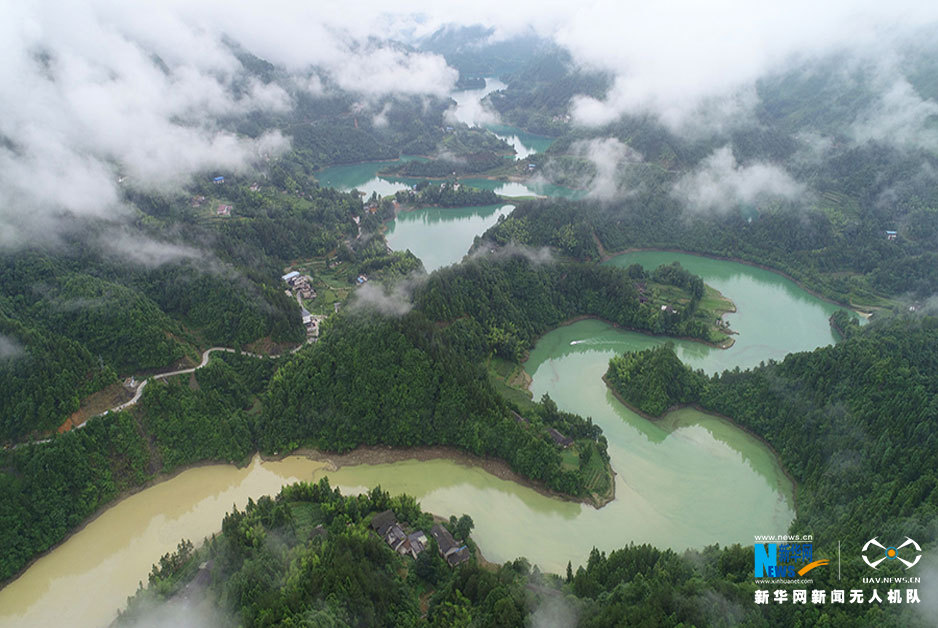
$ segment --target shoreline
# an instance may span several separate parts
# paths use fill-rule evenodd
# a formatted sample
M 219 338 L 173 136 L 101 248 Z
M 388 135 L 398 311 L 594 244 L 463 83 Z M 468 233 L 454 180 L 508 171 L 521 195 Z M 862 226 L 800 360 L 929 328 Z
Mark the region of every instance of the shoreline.
M 498 478 L 530 489 L 546 497 L 582 504 L 599 509 L 615 500 L 615 471 L 610 467 L 613 477 L 610 494 L 597 500 L 591 495 L 582 498 L 578 498 L 551 490 L 539 482 L 523 476 L 512 470 L 506 462 L 493 458 L 478 457 L 449 446 L 431 446 L 412 448 L 400 448 L 364 445 L 343 454 L 332 453 L 310 448 L 302 448 L 276 455 L 265 455 L 255 450 L 246 459 L 236 463 L 217 460 L 203 460 L 182 466 L 170 472 L 157 474 L 138 486 L 129 487 L 117 493 L 114 498 L 102 504 L 78 525 L 66 532 L 60 540 L 41 552 L 34 555 L 18 570 L 8 578 L 0 582 L 0 590 L 19 578 L 40 559 L 53 552 L 100 517 L 107 511 L 132 496 L 156 485 L 173 479 L 186 471 L 209 466 L 224 465 L 242 469 L 252 464 L 256 457 L 261 464 L 265 462 L 278 462 L 290 456 L 300 456 L 316 462 L 324 463 L 326 472 L 335 471 L 348 466 L 387 464 L 411 460 L 424 461 L 443 459 L 463 466 L 478 468 Z
M 830 304 L 850 310 L 867 319 L 876 309 L 883 309 L 879 306 L 865 305 L 856 305 L 849 302 L 845 303 L 821 294 L 814 289 L 806 286 L 802 282 L 783 271 L 767 265 L 737 257 L 729 257 L 708 253 L 676 248 L 646 247 L 630 247 L 620 251 L 610 252 L 606 251 L 597 238 L 596 242 L 600 257 L 600 263 L 605 263 L 615 257 L 631 253 L 644 252 L 678 253 L 721 261 L 729 261 L 761 269 L 778 275 L 792 282 L 801 289 L 813 296 Z
M 533 343 L 535 345 L 549 333 L 561 327 L 569 326 L 581 321 L 588 320 L 595 320 L 606 324 L 615 329 L 619 329 L 636 333 L 655 338 L 666 338 L 700 343 L 715 349 L 725 350 L 731 348 L 735 343 L 735 338 L 729 338 L 722 346 L 702 339 L 684 336 L 676 336 L 665 334 L 658 334 L 645 330 L 623 326 L 595 315 L 583 314 L 567 319 L 545 331 L 534 338 Z M 522 357 L 520 362 L 523 368 L 525 362 L 529 359 L 531 349 L 527 349 Z M 734 302 L 734 308 L 731 312 L 736 311 Z
M 730 417 L 705 408 L 698 403 L 684 404 L 678 404 L 668 408 L 659 416 L 650 415 L 637 408 L 623 398 L 621 394 L 610 384 L 604 374 L 602 379 L 607 388 L 617 401 L 630 411 L 648 421 L 652 423 L 660 423 L 668 414 L 684 409 L 692 409 L 701 413 L 720 420 L 745 433 L 757 440 L 773 455 L 779 469 L 787 480 L 791 483 L 792 489 L 791 493 L 793 509 L 797 518 L 797 496 L 799 485 L 795 479 L 784 465 L 778 452 L 766 439 L 745 426 L 739 424 Z
M 465 467 L 478 468 L 502 480 L 509 481 L 534 491 L 544 496 L 570 502 L 579 503 L 599 509 L 615 500 L 615 487 L 613 483 L 610 495 L 604 496 L 598 501 L 590 496 L 579 498 L 549 489 L 541 483 L 521 475 L 512 469 L 507 462 L 494 458 L 476 456 L 450 446 L 425 446 L 410 448 L 401 448 L 377 445 L 362 445 L 348 452 L 340 454 L 327 452 L 313 448 L 300 448 L 293 451 L 275 455 L 260 455 L 262 461 L 280 461 L 290 456 L 301 456 L 313 461 L 325 463 L 327 472 L 354 466 L 388 464 L 414 460 L 420 462 L 435 460 L 446 460 Z
M 56 550 L 99 518 L 107 511 L 140 492 L 162 483 L 173 479 L 188 470 L 210 466 L 219 465 L 233 466 L 239 470 L 250 465 L 257 452 L 253 452 L 244 464 L 213 460 L 202 460 L 178 468 L 170 472 L 157 474 L 139 486 L 130 487 L 118 492 L 114 498 L 101 505 L 90 515 L 75 527 L 66 532 L 65 536 L 45 550 L 33 556 L 14 574 L 5 580 L 0 581 L 0 590 L 17 580 L 31 567 L 39 560 Z

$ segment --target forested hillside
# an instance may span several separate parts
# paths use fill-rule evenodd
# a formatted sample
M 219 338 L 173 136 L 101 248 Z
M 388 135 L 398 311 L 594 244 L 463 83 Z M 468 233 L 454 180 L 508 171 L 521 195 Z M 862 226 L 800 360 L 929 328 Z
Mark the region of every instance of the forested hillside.
M 373 514 L 389 508 L 408 529 L 428 529 L 433 522 L 408 495 L 390 497 L 378 488 L 356 497 L 343 497 L 324 480 L 315 485 L 301 484 L 286 487 L 275 498 L 265 497 L 225 516 L 221 533 L 196 550 L 186 540 L 154 566 L 147 586 L 136 593 L 116 624 L 120 626 L 145 626 L 184 611 L 223 624 L 253 626 L 290 623 L 335 626 L 496 626 L 547 625 L 603 628 L 618 625 L 654 626 L 721 625 L 869 625 L 917 628 L 932 625 L 927 608 L 914 604 L 754 604 L 753 553 L 750 546 L 711 547 L 679 553 L 635 544 L 606 554 L 594 549 L 585 565 L 568 567 L 566 577 L 543 573 L 522 557 L 499 566 L 484 566 L 475 559 L 451 570 L 438 554 L 434 541 L 415 560 L 395 554 L 368 526 Z M 830 572 L 815 575 L 815 587 L 827 591 L 842 587 Z M 849 564 L 843 575 L 855 581 L 861 572 Z M 447 527 L 459 529 L 454 515 Z
M 586 479 L 579 470 L 564 470 L 559 452 L 547 434 L 545 426 L 565 420 L 570 438 L 583 439 L 582 448 L 599 448 L 599 455 L 605 457 L 605 443 L 600 430 L 579 417 L 561 416 L 551 406 L 543 405 L 523 424 L 513 418 L 505 401 L 496 393 L 476 355 L 463 350 L 466 345 L 452 341 L 449 333 L 440 330 L 419 311 L 397 319 L 360 315 L 337 320 L 317 345 L 295 357 L 275 374 L 264 402 L 264 430 L 259 434 L 261 448 L 270 451 L 288 451 L 307 443 L 330 451 L 347 451 L 359 445 L 389 445 L 399 447 L 446 445 L 457 447 L 475 455 L 502 459 L 519 473 L 564 493 L 584 497 L 588 490 Z
M 225 353 L 216 355 L 209 365 L 193 374 L 198 390 L 192 390 L 185 375 L 181 381 L 150 381 L 139 405 L 131 410 L 94 419 L 84 427 L 55 437 L 49 442 L 0 451 L 0 519 L 3 523 L 0 539 L 5 551 L 0 556 L 0 581 L 6 581 L 33 558 L 56 544 L 94 513 L 126 491 L 136 490 L 159 473 L 168 473 L 184 465 L 205 461 L 243 463 L 255 449 L 257 429 L 262 429 L 249 407 L 265 387 L 276 364 L 270 360 Z
M 460 328 L 485 340 L 485 344 L 499 356 L 518 361 L 540 335 L 557 325 L 577 316 L 593 316 L 627 328 L 661 334 L 692 337 L 706 341 L 710 340 L 709 329 L 694 318 L 697 306 L 691 291 L 684 289 L 685 274 L 659 274 L 658 279 L 663 283 L 684 291 L 687 303 L 681 311 L 662 310 L 657 303 L 641 299 L 636 284 L 643 284 L 644 272 L 634 277 L 627 270 L 615 267 L 550 261 L 549 255 L 542 260 L 530 258 L 531 252 L 514 253 L 510 249 L 489 254 L 483 253 L 469 263 L 442 269 L 434 273 L 417 290 L 414 297 L 416 306 L 434 321 L 462 321 Z M 701 291 L 704 285 L 699 277 L 695 278 Z M 472 341 L 460 340 L 465 346 L 472 347 Z
M 858 230 L 835 226 L 824 212 L 816 210 L 798 211 L 784 208 L 764 210 L 753 220 L 741 213 L 689 216 L 673 198 L 650 192 L 633 195 L 612 203 L 552 201 L 518 203 L 512 214 L 484 234 L 480 248 L 487 241 L 554 247 L 564 254 L 579 259 L 600 259 L 600 253 L 593 235 L 608 253 L 634 248 L 674 249 L 740 259 L 777 269 L 823 295 L 841 302 L 879 304 L 879 295 L 925 297 L 938 290 L 938 274 L 930 223 L 938 220 L 938 212 L 926 211 L 915 221 L 921 231 L 891 242 L 884 235 L 889 222 L 873 217 Z
M 693 403 L 726 416 L 764 439 L 779 453 L 782 464 L 797 482 L 798 513 L 793 530 L 813 534 L 816 540 L 834 539 L 845 530 L 865 539 L 879 534 L 908 535 L 922 543 L 936 543 L 938 536 L 934 523 L 938 508 L 938 359 L 938 319 L 931 317 L 906 317 L 875 323 L 853 331 L 841 344 L 790 355 L 780 362 L 745 371 L 727 371 L 709 378 L 680 364 L 669 345 L 612 359 L 607 382 L 625 398 L 654 415 L 671 405 Z M 670 381 L 666 389 L 648 388 L 649 382 Z

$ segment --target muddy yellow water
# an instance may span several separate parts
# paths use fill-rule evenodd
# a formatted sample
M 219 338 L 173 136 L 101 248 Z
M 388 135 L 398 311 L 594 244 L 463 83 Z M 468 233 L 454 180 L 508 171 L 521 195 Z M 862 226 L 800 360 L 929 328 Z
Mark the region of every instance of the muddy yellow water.
M 792 487 L 771 451 L 758 440 L 721 419 L 686 409 L 653 424 L 619 405 L 600 379 L 612 354 L 651 346 L 665 340 L 619 330 L 589 319 L 550 332 L 537 343 L 526 365 L 536 397 L 548 392 L 561 407 L 590 417 L 604 429 L 616 478 L 616 500 L 600 510 L 543 496 L 531 489 L 495 477 L 477 468 L 442 460 L 347 467 L 327 475 L 345 491 L 358 491 L 379 484 L 385 489 L 415 495 L 425 509 L 442 515 L 469 513 L 475 522 L 474 536 L 488 560 L 501 561 L 524 555 L 546 570 L 562 571 L 568 562 L 583 563 L 592 547 L 609 550 L 634 542 L 681 549 L 714 543 L 751 542 L 753 535 L 785 532 L 793 517 Z M 173 550 L 181 537 L 197 541 L 219 530 L 223 513 L 253 497 L 275 493 L 283 483 L 317 479 L 324 474 L 322 463 L 292 456 L 280 462 L 254 463 L 245 470 L 223 465 L 192 469 L 116 504 L 0 592 L 0 625 L 51 625 L 92 626 L 107 623 L 163 553 Z M 740 311 L 727 317 L 741 333 L 734 348 L 722 352 L 696 343 L 677 342 L 680 358 L 707 371 L 743 366 L 834 341 L 825 321 L 832 308 L 778 276 L 738 264 L 668 254 L 684 262 L 735 301 Z M 616 261 L 654 263 L 671 259 L 665 254 L 644 254 Z
M 236 504 L 242 509 L 249 498 L 277 492 L 283 484 L 309 478 L 323 465 L 306 459 L 260 464 L 258 459 L 242 470 L 229 465 L 216 465 L 194 468 L 127 498 L 107 510 L 60 546 L 38 560 L 19 578 L 0 590 L 0 626 L 101 626 L 110 622 L 141 581 L 146 582 L 151 565 L 185 538 L 196 542 L 220 529 L 221 518 Z

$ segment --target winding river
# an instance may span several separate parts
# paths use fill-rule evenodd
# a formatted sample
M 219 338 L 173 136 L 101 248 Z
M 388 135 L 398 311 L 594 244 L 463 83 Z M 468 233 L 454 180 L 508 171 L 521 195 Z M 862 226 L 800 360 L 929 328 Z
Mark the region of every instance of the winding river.
M 617 403 L 600 379 L 613 353 L 651 346 L 665 339 L 619 330 L 599 321 L 586 320 L 556 329 L 540 339 L 526 363 L 535 397 L 547 392 L 563 408 L 589 416 L 605 430 L 616 478 L 616 500 L 601 509 L 546 497 L 533 490 L 493 476 L 480 469 L 444 460 L 344 467 L 327 475 L 345 491 L 358 491 L 377 484 L 391 491 L 411 493 L 429 510 L 443 515 L 469 513 L 477 524 L 473 535 L 489 560 L 504 561 L 523 554 L 546 570 L 561 571 L 568 561 L 583 563 L 593 545 L 607 551 L 635 541 L 679 549 L 748 541 L 753 535 L 784 532 L 794 516 L 791 485 L 773 455 L 761 442 L 723 420 L 688 408 L 652 424 Z M 0 625 L 46 624 L 66 621 L 70 625 L 98 625 L 107 621 L 147 574 L 151 564 L 185 537 L 196 541 L 218 529 L 224 512 L 298 479 L 314 480 L 326 474 L 321 462 L 291 456 L 281 462 L 254 462 L 246 470 L 220 464 L 192 469 L 114 505 L 0 592 Z M 723 351 L 692 342 L 676 341 L 681 359 L 709 371 L 748 365 L 796 351 L 834 342 L 826 318 L 837 307 L 811 296 L 781 276 L 741 264 L 674 253 L 640 252 L 615 258 L 608 263 L 654 265 L 676 259 L 734 300 L 740 311 L 727 317 L 740 333 L 733 348 Z M 93 604 L 85 591 L 96 590 Z
M 488 559 L 499 562 L 523 555 L 546 570 L 561 572 L 569 561 L 582 564 L 593 546 L 607 551 L 634 542 L 679 549 L 751 541 L 752 535 L 784 532 L 794 516 L 792 486 L 772 453 L 761 442 L 722 419 L 687 408 L 650 423 L 616 402 L 600 379 L 612 354 L 661 344 L 665 339 L 615 329 L 601 321 L 585 320 L 552 331 L 539 340 L 525 365 L 536 397 L 548 392 L 560 407 L 590 417 L 604 429 L 616 478 L 616 500 L 601 509 L 547 497 L 529 488 L 493 476 L 478 468 L 446 460 L 351 466 L 327 473 L 322 462 L 294 456 L 275 463 L 256 460 L 243 470 L 224 464 L 195 467 L 113 505 L 0 591 L 0 626 L 45 625 L 96 626 L 108 623 L 162 554 L 174 550 L 181 537 L 197 542 L 220 529 L 221 518 L 235 504 L 242 508 L 248 499 L 275 493 L 284 484 L 327 476 L 345 491 L 360 491 L 378 484 L 389 491 L 413 494 L 425 509 L 441 515 L 469 513 L 476 524 L 473 536 Z M 837 307 L 814 297 L 779 275 L 741 264 L 677 253 L 637 252 L 611 259 L 610 264 L 640 263 L 650 267 L 676 260 L 735 301 L 739 311 L 726 317 L 739 335 L 734 346 L 724 352 L 698 343 L 675 341 L 678 354 L 686 363 L 709 372 L 750 365 L 835 342 L 826 319 Z M 475 237 L 511 206 L 401 213 L 387 234 L 393 248 L 410 248 L 432 269 L 460 260 Z M 364 164 L 324 170 L 320 180 L 344 189 L 373 189 L 383 195 L 408 181 L 388 181 L 375 176 L 381 164 Z
M 389 246 L 395 250 L 410 250 L 423 261 L 428 272 L 460 261 L 470 248 L 475 237 L 494 225 L 500 216 L 509 214 L 513 206 L 506 204 L 497 206 L 446 208 L 426 208 L 399 214 L 390 224 L 386 235 Z M 481 99 L 492 91 L 504 88 L 505 84 L 489 77 L 485 88 L 455 92 L 451 95 L 458 105 L 451 111 L 457 121 L 473 126 L 484 126 L 514 147 L 518 159 L 546 150 L 552 142 L 551 138 L 530 134 L 514 127 L 498 123 L 482 106 Z M 373 193 L 383 196 L 411 188 L 423 179 L 380 175 L 381 171 L 394 164 L 424 158 L 406 155 L 397 161 L 381 161 L 330 167 L 317 173 L 317 178 L 322 185 L 345 191 L 357 190 L 369 198 Z M 580 198 L 585 192 L 557 185 L 535 178 L 522 182 L 463 176 L 459 181 L 464 185 L 493 191 L 502 197 L 511 198 L 546 196 L 569 198 Z

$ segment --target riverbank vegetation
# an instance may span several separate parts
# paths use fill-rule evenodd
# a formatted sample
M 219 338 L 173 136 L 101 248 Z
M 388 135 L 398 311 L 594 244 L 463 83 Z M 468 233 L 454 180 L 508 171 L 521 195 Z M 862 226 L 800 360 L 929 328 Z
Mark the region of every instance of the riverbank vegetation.
M 450 569 L 439 555 L 435 540 L 414 559 L 396 553 L 368 526 L 375 514 L 390 509 L 406 529 L 430 529 L 432 517 L 407 495 L 390 497 L 378 487 L 356 497 L 344 497 L 324 479 L 318 483 L 287 486 L 274 498 L 264 497 L 226 515 L 219 533 L 196 549 L 187 539 L 153 566 L 148 582 L 138 590 L 118 619 L 117 626 L 145 626 L 182 613 L 212 619 L 215 623 L 251 626 L 267 625 L 420 626 L 447 628 L 454 626 L 518 626 L 550 621 L 554 625 L 604 628 L 615 625 L 721 625 L 729 618 L 739 625 L 864 625 L 922 627 L 930 625 L 927 608 L 914 604 L 754 604 L 756 585 L 752 577 L 753 551 L 751 546 L 708 547 L 679 554 L 645 545 L 632 545 L 607 553 L 593 549 L 584 565 L 568 565 L 565 576 L 545 573 L 522 557 L 497 566 L 484 563 L 476 553 L 468 562 Z M 833 572 L 821 569 L 812 574 L 815 589 L 829 591 L 842 587 Z M 854 582 L 866 573 L 853 561 L 844 563 L 843 577 Z M 458 539 L 462 518 L 452 517 L 445 524 Z
M 493 457 L 505 461 L 518 473 L 561 493 L 586 498 L 592 493 L 605 494 L 609 487 L 588 481 L 579 468 L 567 468 L 548 429 L 560 429 L 578 448 L 608 462 L 601 430 L 580 417 L 559 412 L 553 404 L 545 402 L 523 410 L 527 416 L 519 418 L 491 385 L 483 365 L 450 340 L 450 335 L 417 311 L 395 318 L 360 315 L 336 318 L 316 346 L 301 352 L 274 375 L 264 402 L 264 426 L 259 443 L 263 451 L 284 452 L 306 445 L 330 451 L 346 452 L 360 445 L 389 445 L 397 447 L 452 445 L 474 455 Z
M 200 605 L 207 616 L 239 625 L 418 626 L 428 614 L 435 617 L 436 625 L 454 626 L 453 620 L 465 615 L 466 610 L 449 602 L 454 589 L 464 588 L 467 575 L 473 574 L 473 592 L 468 599 L 479 605 L 473 614 L 480 620 L 520 619 L 524 608 L 504 587 L 501 578 L 479 567 L 474 554 L 469 563 L 455 569 L 448 566 L 430 532 L 436 521 L 406 494 L 392 497 L 378 487 L 357 496 L 343 496 L 324 479 L 315 485 L 302 483 L 284 487 L 275 498 L 265 497 L 225 516 L 220 533 L 198 550 L 185 541 L 153 567 L 147 587 L 139 590 L 117 620 L 119 626 L 146 625 L 168 608 L 160 604 Z M 415 558 L 395 552 L 373 529 L 372 519 L 389 509 L 406 532 L 424 531 L 427 543 Z M 473 525 L 469 517 L 453 518 L 441 524 L 455 537 L 474 551 L 474 544 L 467 536 Z
M 778 270 L 823 296 L 839 302 L 873 306 L 889 305 L 883 297 L 910 297 L 920 299 L 938 289 L 938 276 L 932 271 L 938 264 L 932 264 L 929 249 L 933 245 L 929 239 L 887 240 L 883 232 L 870 227 L 854 237 L 835 229 L 822 211 L 763 210 L 754 220 L 741 213 L 688 216 L 673 198 L 653 194 L 646 196 L 638 194 L 619 202 L 603 205 L 586 201 L 518 201 L 515 211 L 484 234 L 478 246 L 482 247 L 486 241 L 553 247 L 563 254 L 576 259 L 598 261 L 610 252 L 641 248 L 675 249 L 744 261 Z M 862 238 L 861 253 L 857 251 L 856 237 Z
M 486 347 L 500 357 L 518 362 L 540 335 L 566 321 L 579 316 L 593 316 L 623 327 L 658 334 L 689 337 L 707 342 L 724 340 L 725 335 L 714 330 L 712 322 L 733 305 L 724 303 L 714 310 L 700 310 L 705 287 L 701 279 L 674 265 L 660 269 L 648 275 L 638 266 L 625 269 L 610 266 L 552 261 L 548 251 L 513 250 L 509 248 L 478 253 L 471 262 L 442 269 L 432 274 L 415 292 L 414 303 L 433 320 L 459 324 L 452 332 L 470 352 L 474 341 L 464 337 L 469 334 L 485 339 L 479 346 Z
M 653 415 L 677 404 L 694 404 L 731 418 L 734 422 L 764 439 L 778 453 L 781 463 L 797 482 L 798 513 L 792 531 L 814 534 L 815 541 L 835 539 L 847 529 L 867 539 L 877 535 L 910 536 L 923 545 L 938 542 L 938 533 L 933 524 L 938 493 L 938 424 L 938 318 L 905 316 L 876 322 L 855 330 L 837 345 L 788 355 L 785 359 L 745 371 L 733 370 L 710 376 L 691 370 L 678 361 L 669 345 L 612 359 L 606 382 L 628 402 Z
M 150 380 L 139 404 L 130 410 L 92 419 L 82 428 L 51 437 L 50 441 L 0 451 L 0 541 L 5 549 L 0 558 L 0 582 L 9 579 L 37 555 L 51 548 L 118 496 L 137 489 L 160 475 L 174 472 L 186 465 L 205 461 L 243 463 L 256 448 L 257 395 L 265 389 L 277 361 L 221 352 L 215 354 L 209 364 L 191 375 L 178 376 L 172 381 Z

